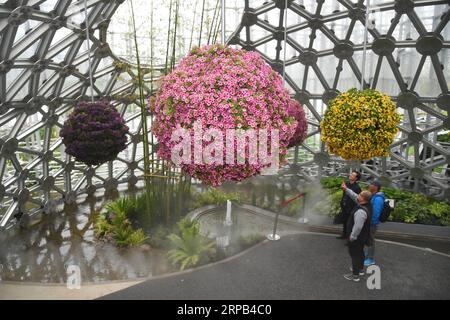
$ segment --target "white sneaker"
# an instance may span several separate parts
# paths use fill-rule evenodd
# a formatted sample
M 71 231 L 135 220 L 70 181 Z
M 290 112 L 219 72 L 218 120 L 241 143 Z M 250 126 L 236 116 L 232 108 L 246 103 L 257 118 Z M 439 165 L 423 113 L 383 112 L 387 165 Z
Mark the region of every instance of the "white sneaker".
M 365 271 L 363 270 L 362 269 L 359 273 L 359 276 L 364 276 L 365 275 Z M 349 268 L 350 272 L 354 273 L 353 272 L 353 268 L 351 267 Z
M 353 273 L 351 274 L 344 275 L 344 278 L 350 281 L 357 282 L 361 281 L 360 280 L 360 277 L 357 275 L 353 275 Z

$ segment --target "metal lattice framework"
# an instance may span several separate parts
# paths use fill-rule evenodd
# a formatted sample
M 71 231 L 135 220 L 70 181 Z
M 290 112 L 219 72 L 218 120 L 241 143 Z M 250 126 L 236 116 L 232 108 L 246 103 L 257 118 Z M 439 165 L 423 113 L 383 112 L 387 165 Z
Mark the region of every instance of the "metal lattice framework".
M 129 64 L 115 57 L 105 39 L 111 17 L 124 0 L 87 0 L 90 37 L 86 39 L 84 1 L 60 0 L 7 0 L 0 3 L 0 229 L 7 228 L 17 221 L 39 212 L 53 212 L 61 199 L 68 203 L 73 203 L 83 194 L 94 194 L 98 189 L 113 190 L 121 183 L 137 184 L 143 175 L 142 141 L 139 102 L 136 95 L 137 85 L 136 70 Z M 397 92 L 391 94 L 405 114 L 405 120 L 400 128 L 402 134 L 392 148 L 391 157 L 357 165 L 367 173 L 403 187 L 414 187 L 416 191 L 427 191 L 441 198 L 450 198 L 448 166 L 450 160 L 449 147 L 436 141 L 436 132 L 450 129 L 448 113 L 450 107 L 449 80 L 449 60 L 443 61 L 443 51 L 450 49 L 449 29 L 447 25 L 450 18 L 448 1 L 399 0 L 377 6 L 382 14 L 393 12 L 393 19 L 385 32 L 376 27 L 371 29 L 368 48 L 376 58 L 370 82 L 365 85 L 379 88 L 385 60 L 398 88 Z M 327 154 L 324 147 L 319 141 L 319 125 L 325 104 L 342 90 L 341 82 L 346 66 L 353 75 L 353 87 L 362 78 L 357 57 L 364 47 L 352 38 L 365 23 L 365 1 L 352 2 L 348 0 L 335 1 L 337 9 L 326 13 L 324 1 L 296 1 L 288 0 L 289 16 L 297 19 L 287 27 L 287 41 L 289 49 L 295 56 L 287 60 L 287 82 L 294 96 L 309 109 L 310 131 L 308 143 L 297 149 L 294 158 L 294 167 L 307 175 L 336 174 L 353 166 Z M 59 130 L 76 101 L 87 98 L 90 91 L 87 42 L 90 40 L 95 98 L 109 98 L 126 119 L 131 129 L 128 149 L 121 153 L 116 161 L 91 169 L 75 162 L 66 154 L 58 136 Z M 229 44 L 259 51 L 274 68 L 281 72 L 283 65 L 284 20 L 285 0 L 271 1 L 255 1 L 257 8 L 252 8 L 251 1 L 245 0 L 245 13 Z M 430 96 L 422 95 L 415 90 L 427 62 L 431 67 L 439 93 Z M 405 79 L 398 61 L 400 50 L 413 50 L 419 57 L 417 67 L 409 80 Z M 430 31 L 426 28 L 416 11 L 421 8 L 438 8 L 442 11 Z M 417 38 L 395 39 L 397 27 L 408 20 Z M 161 70 L 145 70 L 147 85 L 160 74 Z M 322 48 L 315 47 L 320 37 L 330 44 Z M 332 28 L 341 23 L 345 32 L 340 35 Z M 324 61 L 337 67 L 330 78 L 330 68 Z M 427 115 L 424 123 L 417 119 L 423 114 Z M 273 23 L 268 20 L 272 15 L 277 17 Z M 443 166 L 441 173 L 433 172 Z M 275 49 L 270 55 L 268 47 Z M 302 34 L 307 36 L 300 42 Z
M 65 153 L 58 133 L 77 100 L 88 100 L 90 92 L 89 69 L 85 21 L 86 14 L 84 1 L 61 0 L 57 1 L 9 1 L 0 4 L 0 192 L 0 229 L 9 228 L 16 220 L 25 219 L 38 212 L 53 212 L 62 199 L 66 203 L 75 203 L 81 194 L 93 195 L 98 189 L 113 190 L 121 183 L 136 185 L 143 175 L 142 141 L 139 98 L 135 95 L 137 88 L 137 71 L 133 66 L 114 57 L 106 40 L 106 34 L 110 19 L 123 0 L 106 1 L 87 0 L 90 34 L 89 38 L 92 55 L 92 65 L 94 80 L 94 91 L 96 99 L 109 98 L 127 121 L 131 129 L 128 148 L 118 156 L 117 160 L 102 166 L 89 168 L 75 161 Z M 151 71 L 146 69 L 144 73 L 148 84 L 149 73 L 158 77 L 158 70 Z
M 450 45 L 450 31 L 447 25 L 450 19 L 449 1 L 414 1 L 408 0 L 386 1 L 374 1 L 369 9 L 392 18 L 385 27 L 379 26 L 370 20 L 367 68 L 373 64 L 370 77 L 365 79 L 365 86 L 390 94 L 405 117 L 400 127 L 401 134 L 391 148 L 391 157 L 387 159 L 377 159 L 364 163 L 350 163 L 329 155 L 320 140 L 319 126 L 326 104 L 341 92 L 354 87 L 359 87 L 362 82 L 362 71 L 363 35 L 366 24 L 366 1 L 338 0 L 327 6 L 324 0 L 310 1 L 276 0 L 267 2 L 254 9 L 250 1 L 246 0 L 242 21 L 230 40 L 230 44 L 261 53 L 274 69 L 282 73 L 283 67 L 285 31 L 287 35 L 286 81 L 293 96 L 308 109 L 310 129 L 308 142 L 296 150 L 294 162 L 296 171 L 306 172 L 304 176 L 338 174 L 346 171 L 351 167 L 357 167 L 368 175 L 379 178 L 386 184 L 409 188 L 450 200 L 449 145 L 437 142 L 437 132 L 450 129 L 450 121 L 447 114 L 450 109 L 450 62 L 447 56 Z M 427 82 L 433 81 L 435 95 L 422 97 L 416 90 L 426 63 L 430 66 L 431 77 L 427 74 Z M 408 80 L 403 73 L 402 64 L 406 65 L 415 59 L 402 59 L 402 50 L 417 59 L 417 64 Z M 432 12 L 435 18 L 430 26 L 425 25 L 418 13 L 425 9 Z M 382 79 L 383 74 L 391 71 L 391 79 Z M 284 25 L 286 10 L 289 18 L 286 31 Z M 314 136 L 317 143 L 312 147 L 311 140 Z M 405 26 L 409 26 L 409 33 L 404 32 Z M 434 169 L 438 167 L 442 169 L 439 174 Z M 418 118 L 423 115 L 424 122 Z

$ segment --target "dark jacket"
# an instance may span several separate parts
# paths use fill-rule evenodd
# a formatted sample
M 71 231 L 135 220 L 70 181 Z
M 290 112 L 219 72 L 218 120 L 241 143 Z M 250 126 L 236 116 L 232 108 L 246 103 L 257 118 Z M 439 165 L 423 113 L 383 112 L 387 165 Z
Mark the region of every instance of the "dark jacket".
M 355 242 L 362 243 L 366 243 L 369 237 L 370 233 L 370 229 L 372 217 L 372 207 L 370 203 L 363 205 L 357 205 L 352 212 L 349 217 L 347 227 L 352 233 L 357 239 L 351 239 Z M 362 209 L 365 213 L 366 218 L 363 225 L 358 228 L 356 235 L 354 235 L 355 230 L 354 229 L 356 219 L 355 218 L 356 215 L 361 213 Z
M 351 198 L 349 195 L 344 192 L 340 203 L 342 212 L 344 215 L 348 215 L 353 212 L 353 211 L 357 205 Z M 353 184 L 347 181 L 346 184 L 347 188 L 348 188 L 357 194 L 360 194 L 362 190 L 357 182 Z

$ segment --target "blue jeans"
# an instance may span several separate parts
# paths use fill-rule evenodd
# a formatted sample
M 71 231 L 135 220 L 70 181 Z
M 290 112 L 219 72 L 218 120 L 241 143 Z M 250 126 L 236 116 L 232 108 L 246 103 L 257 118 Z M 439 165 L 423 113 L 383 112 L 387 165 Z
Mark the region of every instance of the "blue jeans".
M 374 259 L 375 251 L 375 237 L 378 229 L 378 225 L 373 225 L 370 227 L 370 231 L 369 238 L 367 241 L 366 245 L 368 250 L 368 254 L 367 258 L 370 259 Z

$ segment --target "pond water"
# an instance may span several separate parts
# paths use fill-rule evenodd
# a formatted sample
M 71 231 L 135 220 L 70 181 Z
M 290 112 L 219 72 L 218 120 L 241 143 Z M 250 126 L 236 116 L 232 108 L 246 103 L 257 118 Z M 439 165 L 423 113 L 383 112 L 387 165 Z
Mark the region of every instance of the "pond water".
M 150 250 L 146 247 L 127 249 L 121 249 L 110 244 L 99 241 L 95 238 L 93 228 L 94 222 L 93 213 L 99 206 L 98 201 L 89 201 L 77 206 L 66 206 L 63 212 L 56 215 L 44 217 L 42 222 L 28 229 L 17 230 L 0 244 L 0 274 L 2 281 L 12 281 L 50 283 L 65 283 L 67 278 L 66 270 L 70 266 L 79 266 L 82 276 L 82 282 L 96 282 L 133 279 L 166 273 L 170 268 L 164 254 L 156 250 Z
M 72 266 L 79 266 L 83 283 L 93 283 L 118 280 L 128 280 L 158 275 L 176 271 L 167 260 L 165 251 L 146 245 L 137 248 L 123 249 L 96 239 L 94 231 L 95 214 L 107 200 L 118 196 L 118 193 L 104 197 L 88 198 L 83 202 L 72 206 L 66 205 L 59 214 L 41 215 L 35 224 L 26 228 L 16 228 L 8 233 L 7 238 L 0 241 L 0 281 L 12 281 L 46 283 L 65 283 L 67 279 L 67 267 Z M 224 257 L 235 253 L 259 241 L 273 229 L 273 220 L 269 217 L 258 216 L 237 206 L 233 206 L 232 215 L 233 225 L 228 227 L 223 224 L 226 217 L 226 207 L 221 207 L 209 214 L 200 217 L 201 232 L 216 240 L 219 247 L 224 249 Z M 245 183 L 225 185 L 220 189 L 239 193 L 243 202 L 276 211 L 282 202 L 299 193 L 298 181 L 288 184 L 275 179 L 255 178 Z M 186 184 L 178 189 L 162 184 L 153 189 L 153 208 L 161 211 L 159 218 L 165 222 L 166 229 L 173 227 L 175 223 L 189 212 L 190 206 L 188 193 L 192 191 L 203 192 L 205 188 L 192 185 L 185 189 Z M 137 217 L 141 226 L 148 234 L 153 231 L 145 216 Z M 295 217 L 303 214 L 300 200 L 289 215 Z M 121 194 L 135 194 L 143 191 L 142 190 L 122 190 Z M 279 231 L 283 231 L 282 224 Z

